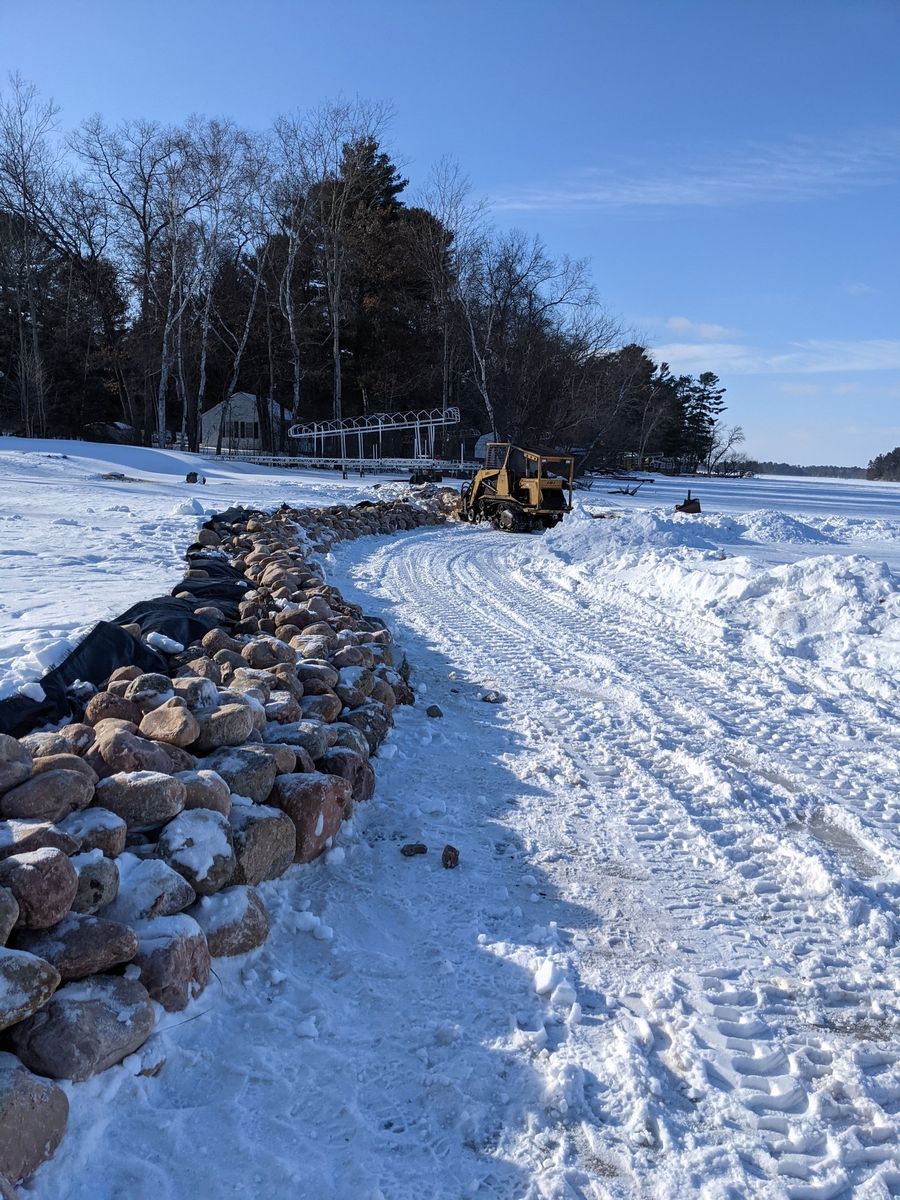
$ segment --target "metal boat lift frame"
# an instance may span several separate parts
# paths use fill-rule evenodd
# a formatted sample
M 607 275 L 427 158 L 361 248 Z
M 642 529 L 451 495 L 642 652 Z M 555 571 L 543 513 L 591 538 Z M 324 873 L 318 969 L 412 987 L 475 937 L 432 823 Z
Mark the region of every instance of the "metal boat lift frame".
M 356 459 L 361 462 L 366 458 L 363 438 L 367 435 L 375 435 L 378 444 L 373 448 L 371 457 L 378 461 L 382 460 L 382 434 L 412 430 L 414 435 L 414 457 L 407 461 L 414 466 L 435 461 L 435 434 L 437 429 L 458 424 L 460 419 L 459 407 L 453 406 L 445 409 L 392 413 L 378 413 L 347 419 L 292 425 L 287 433 L 290 438 L 311 440 L 313 446 L 311 458 L 335 460 L 325 452 L 326 441 L 336 439 L 340 442 L 340 461 L 347 461 L 347 439 L 356 436 L 358 453 Z

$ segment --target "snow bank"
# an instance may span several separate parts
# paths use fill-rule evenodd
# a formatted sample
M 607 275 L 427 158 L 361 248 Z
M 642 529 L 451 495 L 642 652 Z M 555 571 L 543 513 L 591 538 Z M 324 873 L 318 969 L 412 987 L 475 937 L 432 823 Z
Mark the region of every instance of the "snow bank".
M 772 510 L 692 516 L 659 510 L 625 512 L 608 519 L 595 519 L 589 506 L 580 504 L 564 522 L 541 538 L 530 563 L 537 574 L 563 579 L 585 604 L 598 601 L 611 576 L 634 596 L 694 623 L 699 634 L 742 645 L 745 650 L 773 663 L 788 660 L 828 673 L 830 688 L 861 692 L 873 699 L 888 701 L 894 697 L 900 662 L 900 571 L 881 559 L 857 552 L 860 548 L 887 551 L 885 557 L 900 564 L 900 520 L 859 516 L 799 517 Z

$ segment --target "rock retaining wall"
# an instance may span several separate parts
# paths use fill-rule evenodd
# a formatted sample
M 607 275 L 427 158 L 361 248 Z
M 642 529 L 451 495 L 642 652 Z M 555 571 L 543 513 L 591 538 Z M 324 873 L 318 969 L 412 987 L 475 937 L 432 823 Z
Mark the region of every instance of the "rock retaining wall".
M 269 917 L 255 886 L 323 853 L 352 809 L 375 792 L 373 757 L 391 725 L 395 705 L 413 703 L 404 661 L 397 659 L 387 629 L 328 585 L 312 555 L 346 539 L 439 523 L 452 511 L 456 493 L 431 488 L 420 499 L 269 513 L 234 508 L 209 520 L 188 552 L 188 569 L 180 595 L 193 602 L 224 562 L 241 571 L 240 598 L 227 614 L 211 605 L 191 604 L 207 632 L 188 647 L 155 633 L 148 639 L 166 663 L 165 673 L 120 666 L 86 702 L 80 718 L 55 731 L 0 737 L 0 1195 L 6 1195 L 57 1150 L 67 1123 L 68 1099 L 53 1080 L 81 1080 L 123 1061 L 153 1034 L 156 1010 L 179 1011 L 206 988 L 214 956 L 244 954 L 266 941 Z M 143 635 L 138 624 L 124 626 L 137 639 Z

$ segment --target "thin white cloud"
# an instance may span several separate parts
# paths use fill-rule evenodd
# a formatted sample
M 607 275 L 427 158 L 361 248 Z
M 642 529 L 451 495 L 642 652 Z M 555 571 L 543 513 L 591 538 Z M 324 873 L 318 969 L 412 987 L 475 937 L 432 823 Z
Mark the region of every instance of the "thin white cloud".
M 739 153 L 729 150 L 710 154 L 705 161 L 686 153 L 676 165 L 660 168 L 645 162 L 616 168 L 588 168 L 568 180 L 510 189 L 491 198 L 492 208 L 508 211 L 565 210 L 619 208 L 721 207 L 761 202 L 795 202 L 826 194 L 844 193 L 897 180 L 900 175 L 900 130 L 890 130 L 829 144 L 801 138 L 779 145 L 747 145 Z
M 722 340 L 735 337 L 739 334 L 739 330 L 714 323 L 706 322 L 696 322 L 682 316 L 672 316 L 662 322 L 666 328 L 677 334 L 691 335 L 710 340 Z
M 656 346 L 651 352 L 657 361 L 668 363 L 673 371 L 691 373 L 704 370 L 743 375 L 784 374 L 817 374 L 895 370 L 900 370 L 900 339 L 874 339 L 854 341 L 820 339 L 792 343 L 787 350 L 777 352 L 767 351 L 744 344 L 720 342 L 713 343 L 677 342 Z
M 843 285 L 843 291 L 848 295 L 855 298 L 870 295 L 876 294 L 878 289 L 859 281 L 849 282 Z

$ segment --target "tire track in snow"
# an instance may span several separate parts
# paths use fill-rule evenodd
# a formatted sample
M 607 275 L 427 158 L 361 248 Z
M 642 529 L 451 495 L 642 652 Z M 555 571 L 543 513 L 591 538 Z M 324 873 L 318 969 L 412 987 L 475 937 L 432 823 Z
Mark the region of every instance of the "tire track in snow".
M 581 842 L 548 826 L 536 836 L 542 869 L 556 872 L 584 903 L 592 873 L 610 842 L 648 869 L 665 920 L 700 964 L 685 955 L 672 974 L 667 1015 L 662 1022 L 641 993 L 625 996 L 635 1020 L 647 1024 L 649 1043 L 644 1062 L 658 1086 L 680 1062 L 680 1085 L 694 1109 L 693 1125 L 726 1119 L 731 1129 L 712 1138 L 738 1158 L 747 1180 L 772 1195 L 825 1198 L 866 1180 L 874 1195 L 891 1195 L 895 1153 L 884 1131 L 895 1131 L 899 1092 L 892 1051 L 858 1051 L 860 1037 L 884 1038 L 895 1012 L 887 953 L 894 937 L 891 895 L 865 886 L 825 848 L 790 841 L 785 816 L 792 803 L 826 804 L 820 781 L 829 764 L 821 745 L 823 713 L 805 714 L 774 672 L 723 660 L 700 669 L 670 628 L 640 621 L 610 589 L 608 611 L 594 614 L 548 583 L 538 600 L 522 568 L 523 542 L 477 531 L 417 533 L 381 548 L 354 574 L 402 605 L 402 619 L 434 637 L 471 673 L 508 691 L 531 727 L 531 736 L 569 780 L 586 783 L 587 806 L 571 786 L 566 817 L 581 816 Z M 640 1120 L 650 1152 L 692 1127 L 670 1102 L 648 1104 Z M 843 747 L 845 763 L 890 776 L 884 758 L 860 741 Z M 842 786 L 847 803 L 865 801 L 864 788 Z M 579 1037 L 579 1055 L 590 1058 L 591 1046 Z M 843 716 L 823 722 L 833 732 Z M 555 1057 L 569 1053 L 563 1039 Z

